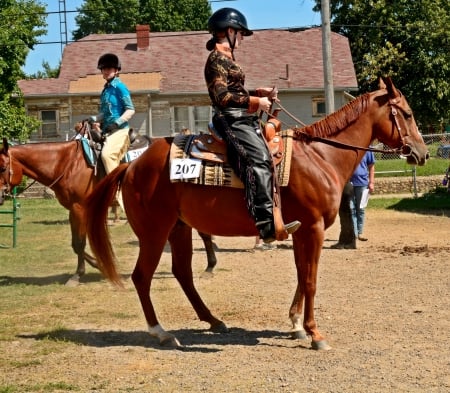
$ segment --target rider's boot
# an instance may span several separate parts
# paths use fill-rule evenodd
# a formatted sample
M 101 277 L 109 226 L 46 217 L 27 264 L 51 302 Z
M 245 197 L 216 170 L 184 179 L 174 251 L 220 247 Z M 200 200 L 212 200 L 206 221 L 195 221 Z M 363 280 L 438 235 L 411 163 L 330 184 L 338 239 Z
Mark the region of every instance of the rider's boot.
M 273 221 L 269 221 L 264 223 L 258 223 L 257 228 L 259 232 L 260 237 L 264 243 L 270 243 L 276 240 L 286 240 L 289 234 L 293 233 L 299 228 L 301 224 L 299 221 L 295 220 L 287 224 L 282 224 L 282 227 L 277 230 L 275 225 Z

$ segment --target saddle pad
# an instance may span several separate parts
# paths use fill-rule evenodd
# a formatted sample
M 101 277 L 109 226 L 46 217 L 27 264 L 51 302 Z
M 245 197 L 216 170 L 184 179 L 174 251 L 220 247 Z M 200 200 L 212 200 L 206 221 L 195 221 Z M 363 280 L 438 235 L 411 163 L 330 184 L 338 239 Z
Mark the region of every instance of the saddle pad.
M 202 160 L 199 177 L 186 179 L 172 179 L 171 182 L 186 182 L 203 185 L 218 186 L 240 188 L 244 188 L 243 184 L 239 178 L 228 164 L 223 164 Z M 283 142 L 285 146 L 285 153 L 283 158 L 277 167 L 278 181 L 280 186 L 286 186 L 289 181 L 289 177 L 292 152 L 293 130 L 282 130 L 279 135 L 283 138 Z M 172 160 L 188 158 L 187 152 L 191 138 L 191 135 L 176 135 L 171 146 L 170 157 L 170 163 L 172 166 Z
M 83 150 L 84 156 L 89 166 L 95 167 L 97 163 L 97 157 L 90 144 L 88 139 L 84 137 L 81 137 L 80 139 Z

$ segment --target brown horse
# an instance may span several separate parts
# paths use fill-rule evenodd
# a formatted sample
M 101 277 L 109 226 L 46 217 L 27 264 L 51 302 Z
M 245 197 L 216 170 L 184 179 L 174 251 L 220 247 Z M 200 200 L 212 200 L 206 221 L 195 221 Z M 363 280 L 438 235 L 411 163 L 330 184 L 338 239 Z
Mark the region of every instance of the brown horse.
M 11 188 L 20 184 L 24 175 L 37 181 L 53 190 L 60 204 L 69 210 L 69 218 L 72 238 L 71 243 L 73 250 L 77 256 L 77 266 L 75 274 L 68 280 L 67 284 L 76 285 L 85 273 L 85 262 L 89 263 L 92 267 L 97 268 L 96 259 L 85 251 L 86 243 L 86 227 L 85 200 L 99 180 L 101 171 L 96 175 L 93 167 L 87 164 L 80 141 L 37 143 L 9 146 L 8 141 L 4 137 L 2 149 L 0 151 L 0 204 L 3 203 L 3 194 L 5 186 Z M 212 241 L 210 235 L 200 234 L 204 242 L 208 263 L 207 271 L 211 271 L 217 262 Z
M 106 224 L 108 206 L 120 186 L 128 220 L 139 240 L 140 248 L 138 259 L 132 276 L 151 335 L 157 337 L 161 345 L 180 346 L 176 337 L 163 329 L 158 320 L 150 296 L 151 283 L 165 244 L 168 239 L 172 250 L 172 270 L 200 319 L 210 324 L 210 329 L 219 332 L 228 330 L 224 323 L 212 315 L 194 286 L 191 264 L 192 258 L 191 227 L 203 232 L 225 236 L 257 236 L 254 223 L 247 212 L 242 189 L 196 185 L 182 182 L 174 183 L 169 180 L 169 154 L 172 138 L 156 139 L 140 159 L 130 164 L 123 164 L 101 181 L 89 198 L 88 211 L 91 218 L 88 224 L 88 235 L 92 249 L 97 258 L 100 269 L 109 280 L 120 285 L 121 279 L 115 268 L 115 259 Z M 298 283 L 289 313 L 295 337 L 306 337 L 305 332 L 311 336 L 313 349 L 329 349 L 324 337 L 319 331 L 314 316 L 314 303 L 319 259 L 324 239 L 324 231 L 333 224 L 338 211 L 343 188 L 369 145 L 375 139 L 403 153 L 410 164 L 424 165 L 429 155 L 406 99 L 394 86 L 390 79 L 380 80 L 380 90 L 364 94 L 324 119 L 302 129 L 295 129 L 289 184 L 281 189 L 284 222 L 300 220 L 302 225 L 293 235 L 293 247 Z M 350 146 L 355 141 L 359 147 Z

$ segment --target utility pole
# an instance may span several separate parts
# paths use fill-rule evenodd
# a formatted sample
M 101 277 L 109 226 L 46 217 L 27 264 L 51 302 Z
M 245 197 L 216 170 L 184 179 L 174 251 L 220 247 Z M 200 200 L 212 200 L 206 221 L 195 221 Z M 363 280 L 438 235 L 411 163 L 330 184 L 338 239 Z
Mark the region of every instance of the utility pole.
M 331 41 L 330 12 L 329 0 L 322 0 L 321 3 L 322 36 L 322 43 L 323 65 L 324 79 L 325 101 L 326 113 L 327 115 L 335 111 L 334 98 L 333 71 L 332 64 Z

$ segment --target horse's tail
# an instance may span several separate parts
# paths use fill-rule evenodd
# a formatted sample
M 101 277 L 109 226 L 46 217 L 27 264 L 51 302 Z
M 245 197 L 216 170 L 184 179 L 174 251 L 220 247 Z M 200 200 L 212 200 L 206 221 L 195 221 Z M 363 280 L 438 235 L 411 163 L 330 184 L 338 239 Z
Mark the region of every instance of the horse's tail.
M 86 203 L 87 225 L 87 234 L 91 249 L 97 259 L 98 267 L 105 277 L 113 283 L 119 286 L 123 286 L 121 278 L 116 269 L 116 258 L 112 246 L 107 225 L 107 219 L 109 207 L 115 198 L 124 176 L 129 165 L 128 163 L 123 163 L 103 179 L 99 183 L 87 199 Z

